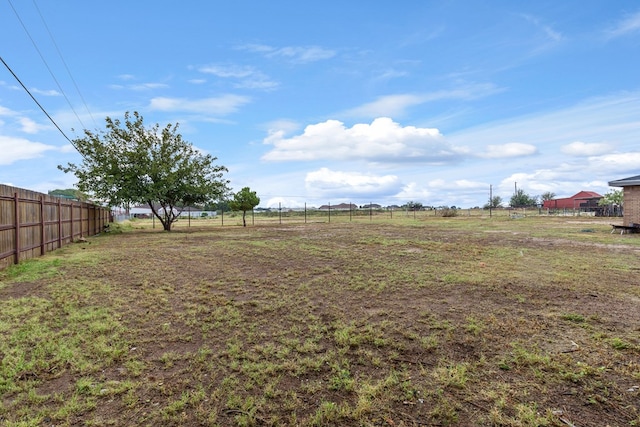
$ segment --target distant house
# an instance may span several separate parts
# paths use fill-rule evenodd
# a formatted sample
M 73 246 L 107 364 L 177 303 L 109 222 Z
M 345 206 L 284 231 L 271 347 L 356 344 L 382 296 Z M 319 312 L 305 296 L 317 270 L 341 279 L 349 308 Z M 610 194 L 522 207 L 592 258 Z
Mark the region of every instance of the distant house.
M 340 203 L 342 204 L 330 205 L 323 205 L 318 208 L 320 210 L 354 210 L 358 208 L 357 205 L 353 204 L 345 203 Z
M 623 226 L 629 226 L 633 223 L 635 224 L 640 223 L 640 175 L 609 182 L 609 186 L 614 187 L 622 187 L 623 189 L 624 206 L 623 215 Z
M 594 211 L 598 208 L 598 203 L 603 196 L 595 192 L 589 191 L 580 191 L 579 193 L 567 198 L 561 198 L 549 200 L 545 200 L 543 203 L 543 209 L 566 209 L 586 211 Z

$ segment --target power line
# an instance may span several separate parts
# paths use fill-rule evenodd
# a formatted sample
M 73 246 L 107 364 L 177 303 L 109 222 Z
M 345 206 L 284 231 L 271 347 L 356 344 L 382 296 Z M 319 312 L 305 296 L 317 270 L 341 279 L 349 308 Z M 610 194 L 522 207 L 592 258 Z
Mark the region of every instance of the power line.
M 19 78 L 0 55 L 0 60 L 18 82 L 22 87 L 30 96 L 32 99 L 49 119 L 53 124 L 70 144 L 84 157 L 82 153 L 74 143 L 71 139 L 69 139 L 59 126 L 34 96 L 22 82 Z
M 36 0 L 33 0 L 33 3 L 42 21 L 61 60 L 64 65 L 66 70 L 78 93 L 87 111 L 93 122 L 95 127 L 97 127 L 96 122 L 75 80 L 56 42 L 41 12 L 37 5 Z
M 22 26 L 25 32 L 31 41 L 54 81 L 67 102 L 69 106 L 80 123 L 85 130 L 86 127 L 73 107 L 65 92 L 62 88 L 37 45 L 35 41 L 32 37 L 11 1 L 12 0 L 7 0 L 14 12 L 18 20 Z

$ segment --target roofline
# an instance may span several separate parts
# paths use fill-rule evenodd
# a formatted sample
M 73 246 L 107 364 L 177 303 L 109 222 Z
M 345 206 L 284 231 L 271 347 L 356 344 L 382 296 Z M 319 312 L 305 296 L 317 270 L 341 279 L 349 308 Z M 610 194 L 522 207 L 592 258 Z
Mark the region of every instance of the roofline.
M 617 187 L 636 186 L 640 185 L 640 175 L 636 175 L 638 176 L 634 176 L 622 179 L 612 181 L 608 182 L 608 185 L 613 187 Z

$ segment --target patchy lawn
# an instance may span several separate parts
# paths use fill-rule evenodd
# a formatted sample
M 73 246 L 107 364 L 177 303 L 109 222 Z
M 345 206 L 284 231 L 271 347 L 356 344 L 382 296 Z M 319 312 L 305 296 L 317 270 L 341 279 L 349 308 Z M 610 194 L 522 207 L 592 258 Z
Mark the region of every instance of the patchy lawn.
M 139 224 L 123 233 L 98 236 L 0 272 L 0 424 L 7 426 L 136 425 L 159 426 L 310 426 L 333 425 L 360 426 L 490 425 L 501 426 L 620 426 L 640 424 L 640 236 L 609 234 L 608 220 L 569 218 L 435 218 L 273 225 L 242 228 L 193 226 L 166 233 Z

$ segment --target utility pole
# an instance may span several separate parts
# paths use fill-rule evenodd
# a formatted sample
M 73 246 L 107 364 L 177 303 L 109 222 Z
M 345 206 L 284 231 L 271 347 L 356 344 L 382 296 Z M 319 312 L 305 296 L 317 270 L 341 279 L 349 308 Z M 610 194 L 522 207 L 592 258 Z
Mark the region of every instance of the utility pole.
M 492 206 L 493 202 L 492 191 L 492 186 L 490 183 L 490 194 L 489 203 L 489 207 L 490 219 L 492 216 Z

